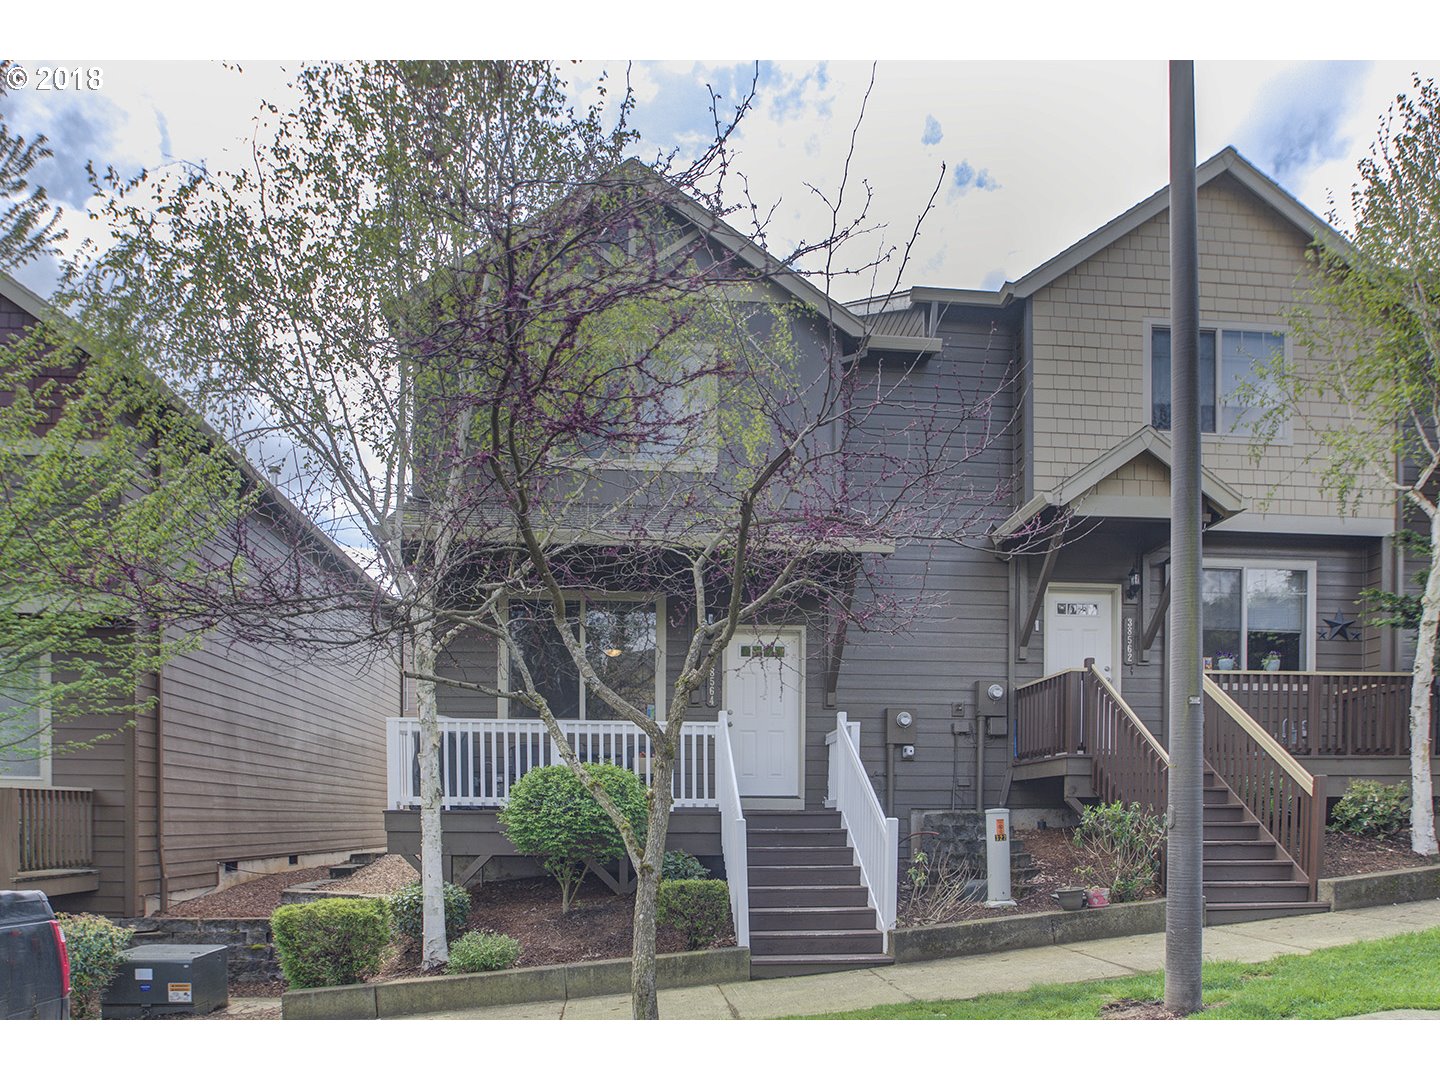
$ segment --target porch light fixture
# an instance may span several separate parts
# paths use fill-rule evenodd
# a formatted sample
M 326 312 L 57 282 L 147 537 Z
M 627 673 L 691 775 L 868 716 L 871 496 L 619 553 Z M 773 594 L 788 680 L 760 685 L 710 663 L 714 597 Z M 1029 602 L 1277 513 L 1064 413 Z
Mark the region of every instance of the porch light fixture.
M 1141 572 L 1137 563 L 1133 564 L 1127 575 L 1126 584 L 1126 599 L 1132 601 L 1139 595 L 1141 584 Z
M 611 647 L 603 650 L 605 656 L 612 658 L 616 658 L 622 655 L 623 649 Z

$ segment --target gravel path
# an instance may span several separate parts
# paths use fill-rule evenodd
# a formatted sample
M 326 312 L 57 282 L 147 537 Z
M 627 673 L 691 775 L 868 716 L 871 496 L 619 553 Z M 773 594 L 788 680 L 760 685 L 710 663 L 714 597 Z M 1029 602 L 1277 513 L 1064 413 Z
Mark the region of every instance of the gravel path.
M 323 891 L 352 892 L 389 895 L 404 886 L 419 880 L 419 874 L 403 856 L 392 854 L 383 857 L 363 867 L 350 876 L 336 880 L 323 887 Z

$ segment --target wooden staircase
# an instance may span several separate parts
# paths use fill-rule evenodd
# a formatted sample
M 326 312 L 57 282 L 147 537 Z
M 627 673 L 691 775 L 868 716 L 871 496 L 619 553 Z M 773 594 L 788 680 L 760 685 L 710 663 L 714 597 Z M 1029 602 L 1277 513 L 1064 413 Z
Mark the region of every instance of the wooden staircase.
M 893 959 L 884 950 L 884 938 L 838 811 L 828 810 L 752 811 L 746 814 L 751 962 L 752 979 L 841 971 L 893 964 Z
M 1204 773 L 1203 847 L 1204 851 L 1202 879 L 1207 925 L 1220 925 L 1328 911 L 1329 903 L 1310 901 L 1310 885 L 1303 871 L 1213 769 L 1207 763 Z

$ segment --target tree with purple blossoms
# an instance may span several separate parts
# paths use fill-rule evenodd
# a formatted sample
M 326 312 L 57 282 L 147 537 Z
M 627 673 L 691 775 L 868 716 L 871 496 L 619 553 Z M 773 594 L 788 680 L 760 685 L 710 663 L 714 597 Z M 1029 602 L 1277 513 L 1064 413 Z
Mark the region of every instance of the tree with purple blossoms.
M 402 644 L 418 712 L 425 967 L 443 964 L 439 687 L 483 695 L 540 718 L 562 758 L 616 823 L 637 876 L 631 994 L 636 1018 L 656 1018 L 655 905 L 687 708 L 741 628 L 777 622 L 788 612 L 822 613 L 832 638 L 857 622 L 870 630 L 901 621 L 924 601 L 881 586 L 885 552 L 898 545 L 964 542 L 1008 491 L 1004 479 L 978 482 L 970 468 L 1005 435 L 1001 403 L 1015 391 L 1008 355 L 983 376 L 940 369 L 922 383 L 908 378 L 926 359 L 874 350 L 863 323 L 794 271 L 800 265 L 837 266 L 836 247 L 864 232 L 863 209 L 847 219 L 836 195 L 831 236 L 777 260 L 725 220 L 729 125 L 691 162 L 629 160 L 628 94 L 613 125 L 570 107 L 559 74 L 546 63 L 383 63 L 313 67 L 298 75 L 299 108 L 268 111 L 251 170 L 147 179 L 115 190 L 110 209 L 117 243 L 93 282 L 116 301 L 111 333 L 144 337 L 170 379 L 251 455 L 284 460 L 287 493 L 338 540 L 367 557 L 386 590 L 378 597 L 267 550 L 240 551 L 227 604 L 236 632 L 335 644 L 345 631 L 326 611 L 370 610 L 372 639 Z M 567 738 L 546 672 L 531 662 L 520 637 L 539 624 L 569 659 L 587 693 L 650 740 L 647 828 L 639 832 L 593 779 Z M 672 625 L 689 628 L 683 655 L 670 658 L 663 715 L 637 705 L 586 646 L 570 607 L 575 596 L 620 591 L 667 595 Z M 449 662 L 451 650 L 477 639 L 510 660 L 485 672 Z

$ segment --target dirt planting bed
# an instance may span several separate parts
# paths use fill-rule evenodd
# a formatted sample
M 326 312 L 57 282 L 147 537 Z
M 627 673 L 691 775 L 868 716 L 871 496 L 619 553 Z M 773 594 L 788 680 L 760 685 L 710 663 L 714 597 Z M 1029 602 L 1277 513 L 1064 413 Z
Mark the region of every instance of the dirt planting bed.
M 1378 839 L 1331 832 L 1326 835 L 1323 877 L 1338 877 L 1423 866 L 1436 861 L 1411 851 L 1408 830 L 1392 839 Z

